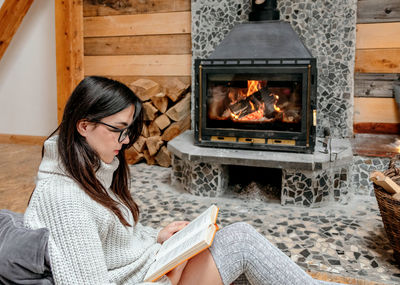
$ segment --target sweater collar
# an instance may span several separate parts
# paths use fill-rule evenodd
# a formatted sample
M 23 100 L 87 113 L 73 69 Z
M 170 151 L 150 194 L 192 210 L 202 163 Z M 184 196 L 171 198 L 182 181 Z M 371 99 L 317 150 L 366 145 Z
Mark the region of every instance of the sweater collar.
M 39 167 L 38 180 L 44 179 L 53 174 L 61 175 L 70 177 L 62 163 L 59 156 L 57 143 L 58 141 L 58 134 L 45 141 L 44 146 L 44 155 L 41 163 Z M 117 157 L 115 157 L 112 162 L 108 164 L 101 161 L 101 164 L 99 168 L 96 172 L 96 177 L 107 191 L 110 187 L 113 179 L 113 175 L 115 171 L 119 165 L 119 161 Z

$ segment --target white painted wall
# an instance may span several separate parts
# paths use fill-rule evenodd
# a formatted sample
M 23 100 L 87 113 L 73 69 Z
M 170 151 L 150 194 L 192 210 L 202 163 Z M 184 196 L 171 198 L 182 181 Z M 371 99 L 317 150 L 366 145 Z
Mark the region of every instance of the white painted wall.
M 12 134 L 42 136 L 48 136 L 57 126 L 57 98 L 56 73 L 55 28 L 54 1 L 44 0 L 36 0 L 29 9 L 0 62 L 0 134 Z M 5 0 L 0 0 L 1 6 Z

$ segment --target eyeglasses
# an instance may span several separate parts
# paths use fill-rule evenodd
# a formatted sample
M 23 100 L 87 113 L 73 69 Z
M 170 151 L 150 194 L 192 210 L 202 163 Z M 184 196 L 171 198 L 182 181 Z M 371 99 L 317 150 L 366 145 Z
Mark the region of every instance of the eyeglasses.
M 131 125 L 121 129 L 111 125 L 103 122 L 101 121 L 96 120 L 92 122 L 101 124 L 109 127 L 113 129 L 112 132 L 117 132 L 121 133 L 119 135 L 118 142 L 121 143 L 123 142 L 126 137 L 130 135 L 130 132 L 131 134 L 129 127 L 130 129 Z

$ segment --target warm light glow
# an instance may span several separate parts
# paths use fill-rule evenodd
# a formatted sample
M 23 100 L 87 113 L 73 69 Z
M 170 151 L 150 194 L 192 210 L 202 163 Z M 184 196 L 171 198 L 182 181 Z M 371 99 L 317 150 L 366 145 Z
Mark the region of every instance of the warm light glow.
M 264 117 L 264 112 L 265 106 L 263 102 L 262 105 L 258 110 L 247 115 L 242 118 L 241 119 L 241 120 L 246 121 L 253 121 L 261 119 Z
M 249 100 L 250 107 L 251 105 L 251 110 L 253 110 L 254 112 L 255 108 L 254 104 L 250 101 Z
M 236 121 L 253 121 L 260 120 L 264 118 L 265 103 L 263 101 L 257 110 L 253 102 L 249 100 L 248 102 L 250 106 L 252 112 L 242 117 L 241 116 L 242 111 L 236 114 L 232 113 L 231 114 L 232 119 Z M 252 80 L 248 80 L 247 92 L 245 89 L 239 90 L 239 93 L 242 98 L 245 98 L 250 96 L 262 88 L 262 81 Z M 281 109 L 276 105 L 279 99 L 279 95 L 271 94 L 269 95 L 274 97 L 274 103 L 273 107 L 276 112 L 281 112 Z M 234 94 L 230 92 L 229 97 L 231 100 L 231 104 L 236 103 L 234 99 Z
M 247 97 L 258 91 L 260 89 L 259 84 L 260 86 L 259 81 L 253 80 L 248 80 L 248 86 L 247 93 L 246 97 Z
M 274 107 L 275 111 L 279 112 L 282 110 L 280 108 L 276 106 L 277 101 L 278 103 L 279 97 L 278 95 L 274 95 L 275 99 Z

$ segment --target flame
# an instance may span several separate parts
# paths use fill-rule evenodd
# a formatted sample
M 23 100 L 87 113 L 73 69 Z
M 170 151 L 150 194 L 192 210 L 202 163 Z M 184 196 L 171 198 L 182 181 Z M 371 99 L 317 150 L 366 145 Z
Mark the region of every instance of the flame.
M 248 87 L 246 97 L 247 97 L 258 91 L 260 88 L 260 82 L 256 80 L 248 80 Z
M 262 103 L 260 107 L 259 107 L 257 111 L 254 105 L 251 101 L 249 101 L 250 107 L 253 112 L 245 116 L 240 118 L 241 112 L 237 114 L 230 113 L 233 120 L 248 121 L 253 121 L 262 119 L 264 117 L 265 103 Z M 252 80 L 248 80 L 247 83 L 248 84 L 247 91 L 246 93 L 246 90 L 239 90 L 239 93 L 242 98 L 245 98 L 250 96 L 261 89 L 262 87 L 262 81 Z M 274 96 L 274 104 L 273 106 L 275 111 L 280 112 L 281 112 L 281 108 L 276 105 L 279 99 L 279 96 L 275 94 L 270 94 L 270 96 Z M 232 100 L 234 98 L 234 94 L 230 92 L 229 94 L 229 98 L 230 98 L 232 103 L 233 102 L 237 100 Z M 265 81 L 264 84 L 265 86 Z
M 249 104 L 250 102 L 251 110 L 255 111 L 255 107 L 253 103 L 250 101 Z
M 277 106 L 276 105 L 277 101 L 278 103 L 279 97 L 279 96 L 274 94 L 275 100 L 274 106 L 273 106 L 275 110 L 275 111 L 280 112 L 281 112 L 281 109 Z
M 247 115 L 242 118 L 241 119 L 241 120 L 245 120 L 252 121 L 258 120 L 264 117 L 264 112 L 265 106 L 263 102 L 262 105 L 258 110 Z

